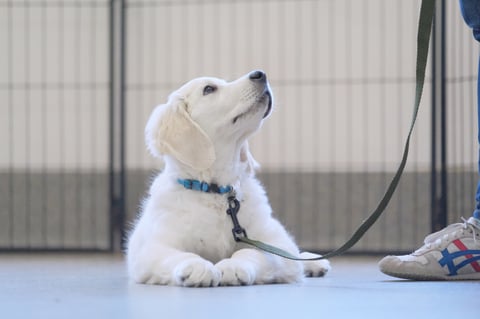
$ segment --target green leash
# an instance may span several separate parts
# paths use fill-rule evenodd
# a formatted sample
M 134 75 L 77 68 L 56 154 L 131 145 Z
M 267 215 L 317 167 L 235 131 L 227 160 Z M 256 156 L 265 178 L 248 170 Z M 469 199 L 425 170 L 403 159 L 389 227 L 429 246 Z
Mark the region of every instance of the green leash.
M 420 12 L 417 39 L 416 90 L 412 120 L 404 148 L 402 159 L 400 164 L 383 197 L 377 207 L 367 219 L 363 221 L 359 227 L 349 240 L 339 248 L 320 257 L 316 258 L 299 258 L 277 247 L 247 237 L 244 229 L 239 226 L 235 216 L 239 208 L 234 201 L 234 198 L 229 199 L 230 208 L 227 212 L 232 218 L 235 227 L 233 230 L 235 240 L 255 247 L 266 252 L 280 256 L 289 259 L 301 261 L 312 260 L 319 260 L 341 255 L 357 243 L 383 213 L 394 193 L 405 167 L 408 156 L 411 137 L 417 117 L 424 85 L 425 73 L 429 47 L 429 41 L 430 37 L 435 4 L 435 0 L 422 0 L 421 8 Z

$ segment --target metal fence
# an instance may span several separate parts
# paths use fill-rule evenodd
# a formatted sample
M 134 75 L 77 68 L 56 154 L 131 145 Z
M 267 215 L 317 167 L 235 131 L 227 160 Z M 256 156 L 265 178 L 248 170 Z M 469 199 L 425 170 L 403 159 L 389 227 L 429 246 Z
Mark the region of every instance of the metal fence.
M 109 190 L 108 174 L 109 162 L 109 92 L 110 88 L 109 67 L 109 1 L 0 1 L 0 8 L 0 163 L 0 247 L 7 249 L 110 249 Z
M 196 76 L 208 75 L 232 79 L 259 67 L 267 72 L 276 98 L 276 110 L 251 143 L 253 154 L 262 166 L 259 176 L 266 188 L 276 216 L 286 225 L 302 247 L 322 251 L 336 247 L 348 237 L 379 200 L 398 163 L 410 116 L 414 85 L 415 41 L 419 1 L 347 0 L 271 0 L 255 1 L 185 0 L 77 1 L 31 0 L 27 1 L 0 1 L 0 204 L 0 249 L 8 250 L 119 250 L 130 221 L 135 217 L 151 176 L 162 164 L 153 161 L 146 152 L 143 141 L 143 129 L 152 107 L 165 101 L 168 94 L 184 82 Z M 431 70 L 406 172 L 386 214 L 354 249 L 358 252 L 402 251 L 414 249 L 432 229 L 471 214 L 476 177 L 476 138 L 475 93 L 478 47 L 461 18 L 457 2 L 439 2 Z

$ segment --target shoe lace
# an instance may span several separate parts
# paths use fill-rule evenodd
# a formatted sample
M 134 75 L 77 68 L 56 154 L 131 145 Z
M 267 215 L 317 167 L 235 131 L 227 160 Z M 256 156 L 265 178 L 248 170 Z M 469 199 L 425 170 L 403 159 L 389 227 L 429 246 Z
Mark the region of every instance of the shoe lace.
M 462 217 L 463 223 L 458 223 L 452 224 L 443 229 L 439 231 L 429 235 L 425 238 L 424 243 L 425 244 L 423 248 L 427 249 L 434 248 L 439 248 L 444 241 L 449 241 L 448 242 L 457 237 L 461 234 L 466 230 L 472 234 L 473 239 L 475 244 L 477 242 L 477 238 L 480 234 L 480 230 L 471 222 Z

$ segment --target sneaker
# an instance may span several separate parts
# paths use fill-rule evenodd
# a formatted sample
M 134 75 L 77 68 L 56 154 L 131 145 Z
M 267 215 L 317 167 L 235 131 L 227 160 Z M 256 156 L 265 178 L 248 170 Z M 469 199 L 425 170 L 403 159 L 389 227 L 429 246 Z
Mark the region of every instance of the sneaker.
M 384 273 L 391 276 L 405 279 L 418 280 L 480 280 L 480 220 L 471 216 L 467 221 L 450 225 L 441 231 L 432 234 L 426 237 L 423 246 L 411 254 L 402 256 L 388 256 L 382 259 L 379 263 L 380 270 Z

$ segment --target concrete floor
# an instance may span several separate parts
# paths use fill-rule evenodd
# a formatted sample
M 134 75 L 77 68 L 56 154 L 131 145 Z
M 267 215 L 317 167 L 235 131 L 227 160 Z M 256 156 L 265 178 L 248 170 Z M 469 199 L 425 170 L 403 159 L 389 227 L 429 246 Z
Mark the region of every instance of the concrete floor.
M 324 279 L 308 279 L 304 284 L 214 288 L 188 288 L 136 285 L 128 282 L 122 256 L 103 254 L 2 254 L 0 258 L 0 318 L 69 318 L 153 318 L 157 319 L 170 318 L 323 318 L 460 318 L 464 317 L 479 318 L 480 282 L 419 282 L 396 280 L 380 273 L 376 265 L 379 257 L 342 257 L 331 260 L 333 269 Z

